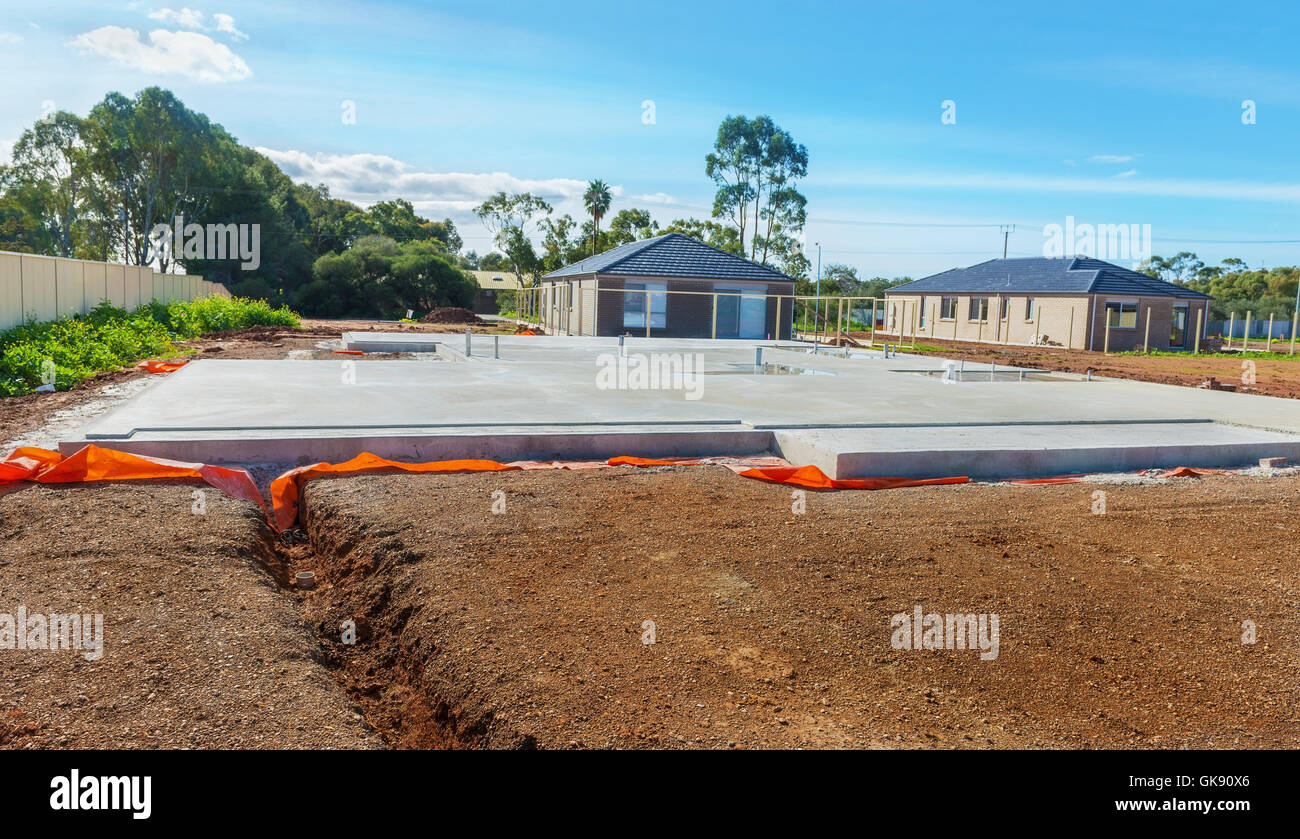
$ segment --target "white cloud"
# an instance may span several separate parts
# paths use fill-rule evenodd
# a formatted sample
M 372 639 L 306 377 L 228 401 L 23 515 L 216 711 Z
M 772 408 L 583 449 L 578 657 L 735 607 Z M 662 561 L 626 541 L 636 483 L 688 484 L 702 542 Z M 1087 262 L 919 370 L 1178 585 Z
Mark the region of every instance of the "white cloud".
M 668 194 L 661 192 L 657 192 L 652 194 L 644 194 L 629 196 L 630 200 L 647 203 L 670 205 L 674 205 L 677 203 L 675 198 Z
M 186 8 L 176 11 L 169 8 L 165 8 L 148 13 L 148 17 L 153 20 L 157 20 L 164 23 L 170 23 L 188 29 L 204 29 L 203 20 L 204 16 L 203 12 Z
M 1127 178 L 1132 177 L 1138 174 L 1138 170 L 1134 168 L 1118 173 L 1113 177 L 1118 178 Z
M 216 31 L 226 33 L 236 40 L 247 40 L 249 36 L 235 27 L 234 21 L 233 17 L 227 14 L 217 13 L 212 16 L 216 22 Z
M 1094 193 L 1292 203 L 1300 204 L 1300 183 L 1268 183 L 1241 181 L 1216 181 L 1181 179 L 1158 180 L 1040 176 L 989 172 L 962 174 L 884 172 L 878 173 L 849 173 L 808 179 L 809 184 L 821 185 L 914 188 L 930 188 L 942 190 L 965 189 L 1038 193 Z
M 212 17 L 215 25 L 210 26 L 204 23 L 204 12 L 183 7 L 180 11 L 164 8 L 149 13 L 148 18 L 175 25 L 185 29 L 225 33 L 235 40 L 247 40 L 249 36 L 235 27 L 234 17 L 224 13 L 214 13 Z
M 0 45 L 12 45 L 14 46 L 22 44 L 24 40 L 22 36 L 12 33 L 4 32 L 0 32 Z
M 1091 163 L 1115 164 L 1131 162 L 1136 159 L 1134 155 L 1123 155 L 1104 154 L 1100 155 L 1093 155 L 1085 159 Z
M 472 173 L 418 171 L 394 157 L 374 154 L 315 154 L 294 150 L 280 150 L 258 147 L 257 151 L 272 160 L 292 179 L 313 184 L 325 182 L 333 196 L 366 205 L 379 201 L 403 198 L 410 201 L 426 216 L 468 215 L 476 205 L 497 192 L 530 192 L 555 205 L 557 214 L 569 213 L 581 217 L 586 215 L 580 200 L 587 184 L 583 181 L 564 178 L 536 179 L 521 178 L 504 172 Z M 615 197 L 622 194 L 622 187 L 611 187 Z
M 196 32 L 156 30 L 149 33 L 149 44 L 144 43 L 138 30 L 115 26 L 105 26 L 77 36 L 68 43 L 85 54 L 104 56 L 125 66 L 145 72 L 186 76 L 204 82 L 238 81 L 250 77 L 252 72 L 246 63 L 225 45 L 217 43 L 207 36 Z

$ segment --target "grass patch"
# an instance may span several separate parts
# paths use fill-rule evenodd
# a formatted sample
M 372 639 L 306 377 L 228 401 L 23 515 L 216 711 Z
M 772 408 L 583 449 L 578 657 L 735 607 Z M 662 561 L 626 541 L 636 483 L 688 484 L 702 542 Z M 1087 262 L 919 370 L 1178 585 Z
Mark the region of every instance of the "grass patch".
M 118 369 L 145 358 L 173 356 L 181 353 L 172 343 L 210 333 L 262 325 L 298 327 L 300 317 L 286 308 L 273 309 L 265 301 L 240 298 L 211 297 L 196 301 L 164 303 L 153 301 L 129 312 L 104 302 L 88 313 L 46 322 L 32 321 L 0 333 L 0 397 L 28 394 L 44 383 L 54 384 L 56 390 L 66 390 L 85 379 L 102 372 Z
M 1186 352 L 1153 351 L 1149 352 L 1134 351 L 1114 352 L 1109 354 L 1113 356 L 1144 357 L 1204 358 L 1252 359 L 1282 361 L 1300 361 L 1300 355 L 1290 356 L 1288 344 L 1288 350 L 1271 351 L 1253 350 L 1246 352 L 1204 352 L 1197 354 Z

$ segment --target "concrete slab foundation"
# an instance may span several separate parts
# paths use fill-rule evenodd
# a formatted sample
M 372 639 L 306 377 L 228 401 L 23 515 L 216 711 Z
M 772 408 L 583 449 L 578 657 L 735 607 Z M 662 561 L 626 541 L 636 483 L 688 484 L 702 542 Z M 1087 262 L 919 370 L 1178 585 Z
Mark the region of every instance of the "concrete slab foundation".
M 60 444 L 67 453 L 87 443 L 167 457 L 213 463 L 341 461 L 364 450 L 406 461 L 475 456 L 494 459 L 595 459 L 621 454 L 658 457 L 751 454 L 770 450 L 797 464 L 814 463 L 834 477 L 970 475 L 983 478 L 1026 477 L 1178 465 L 1238 466 L 1278 455 L 1300 460 L 1300 403 L 1291 400 L 1123 381 L 1072 377 L 967 376 L 960 382 L 915 373 L 945 368 L 942 360 L 867 352 L 832 358 L 783 342 L 648 339 L 576 337 L 500 336 L 500 359 L 492 359 L 492 336 L 474 336 L 471 356 L 465 357 L 463 335 L 437 335 L 439 355 L 453 364 L 412 361 L 195 361 Z M 966 373 L 990 368 L 967 363 Z

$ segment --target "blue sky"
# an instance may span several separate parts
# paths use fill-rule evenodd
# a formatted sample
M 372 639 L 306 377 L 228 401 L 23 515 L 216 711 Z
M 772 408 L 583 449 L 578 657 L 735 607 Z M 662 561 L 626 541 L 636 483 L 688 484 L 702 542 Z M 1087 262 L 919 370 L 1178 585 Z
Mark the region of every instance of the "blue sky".
M 719 121 L 728 114 L 769 115 L 809 148 L 807 241 L 811 259 L 855 265 L 864 276 L 923 275 L 1001 255 L 1000 223 L 1015 223 L 1011 254 L 1040 255 L 1046 224 L 1151 224 L 1156 254 L 1193 250 L 1208 262 L 1237 255 L 1253 266 L 1300 263 L 1300 244 L 1264 242 L 1300 239 L 1300 63 L 1293 54 L 1300 14 L 1293 3 L 803 3 L 454 3 L 191 3 L 4 2 L 0 25 L 0 153 L 50 105 L 83 114 L 108 91 L 164 85 L 300 179 L 327 182 L 336 195 L 361 202 L 406 196 L 428 216 L 455 218 L 470 249 L 488 250 L 488 236 L 468 209 L 496 189 L 537 191 L 577 217 L 582 183 L 598 176 L 616 187 L 615 208 L 648 207 L 661 222 L 685 215 L 708 216 L 714 188 L 702 169 Z M 1242 124 L 1243 100 L 1255 102 L 1255 124 Z M 955 124 L 941 122 L 945 99 L 955 102 Z M 343 102 L 355 102 L 355 125 L 342 120 Z M 644 101 L 654 101 L 654 124 L 642 121 Z

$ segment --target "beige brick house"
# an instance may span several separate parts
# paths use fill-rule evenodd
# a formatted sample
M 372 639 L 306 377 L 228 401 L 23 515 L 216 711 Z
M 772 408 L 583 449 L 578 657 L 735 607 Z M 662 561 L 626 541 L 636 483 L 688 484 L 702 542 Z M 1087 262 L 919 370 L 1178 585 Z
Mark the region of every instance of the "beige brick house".
M 679 233 L 671 233 L 622 245 L 542 276 L 535 292 L 537 309 L 545 327 L 573 335 L 614 336 L 624 334 L 652 337 L 787 339 L 791 336 L 794 279 L 763 264 L 720 250 Z
M 1121 351 L 1148 348 L 1154 351 L 1192 350 L 1198 329 L 1204 338 L 1211 297 L 1189 289 L 1090 257 L 996 259 L 967 268 L 955 269 L 887 289 L 883 326 L 876 331 L 889 335 L 1019 345 L 1053 345 L 1079 349 Z

